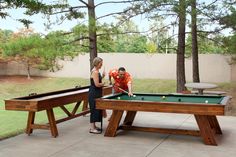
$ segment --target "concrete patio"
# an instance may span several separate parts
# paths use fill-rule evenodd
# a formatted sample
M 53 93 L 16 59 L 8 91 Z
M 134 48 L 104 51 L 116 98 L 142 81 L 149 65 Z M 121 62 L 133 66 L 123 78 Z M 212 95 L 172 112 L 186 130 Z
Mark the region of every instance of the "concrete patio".
M 172 135 L 146 132 L 124 131 L 119 131 L 116 137 L 104 137 L 103 134 L 96 135 L 88 133 L 89 127 L 89 116 L 86 116 L 58 124 L 59 137 L 55 138 L 51 138 L 51 133 L 47 130 L 35 130 L 31 136 L 23 134 L 1 141 L 0 142 L 0 157 L 157 157 L 155 156 L 164 157 L 236 157 L 236 117 L 228 116 L 217 117 L 224 135 L 217 136 L 217 140 L 218 146 L 211 146 L 205 145 L 200 137 L 187 136 L 181 135 Z M 162 127 L 196 129 L 198 129 L 193 115 L 183 114 L 151 113 L 149 112 L 139 112 L 134 122 L 135 125 L 143 126 Z M 106 128 L 107 122 L 106 118 L 104 121 L 104 128 Z

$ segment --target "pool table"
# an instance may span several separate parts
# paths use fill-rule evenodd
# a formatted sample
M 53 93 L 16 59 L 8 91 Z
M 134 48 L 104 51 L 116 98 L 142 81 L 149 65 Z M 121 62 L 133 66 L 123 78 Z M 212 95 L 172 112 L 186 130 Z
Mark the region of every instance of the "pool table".
M 46 129 L 51 131 L 52 138 L 53 137 L 57 137 L 58 135 L 58 130 L 56 124 L 87 114 L 90 112 L 87 106 L 88 102 L 88 96 L 89 86 L 80 87 L 76 86 L 77 87 L 73 88 L 61 90 L 45 93 L 38 94 L 36 93 L 32 93 L 28 96 L 21 97 L 9 99 L 10 100 L 5 100 L 5 109 L 7 110 L 26 111 L 28 112 L 28 119 L 26 129 L 25 133 L 26 132 L 29 136 L 33 131 L 33 129 Z M 48 119 L 49 124 L 35 124 L 35 120 L 36 112 L 40 112 L 38 111 L 46 111 Z M 56 108 L 54 107 L 59 107 L 65 112 L 66 116 L 66 117 L 59 119 L 56 120 L 54 115 L 53 108 Z M 108 86 L 103 88 L 103 95 L 111 94 L 112 90 L 112 86 Z M 75 103 L 73 108 L 70 112 L 65 106 L 72 103 Z M 77 112 L 78 109 L 81 104 L 83 105 L 82 110 L 82 112 L 78 113 Z
M 110 120 L 105 132 L 104 136 L 113 137 L 115 136 L 118 129 L 128 130 L 145 131 L 164 133 L 171 134 L 191 135 L 196 136 L 201 136 L 205 144 L 210 145 L 217 145 L 215 138 L 215 134 L 222 134 L 222 132 L 216 116 L 217 115 L 224 115 L 231 98 L 232 97 L 226 96 L 216 96 L 198 95 L 176 94 L 145 94 L 139 93 L 135 94 L 135 97 L 130 97 L 126 94 L 121 94 L 109 95 L 95 100 L 97 109 L 107 109 L 114 110 Z M 146 127 L 134 126 L 132 124 L 135 118 L 137 111 L 156 112 L 176 113 L 185 114 L 193 114 L 196 120 L 199 130 L 190 130 L 159 128 Z M 123 124 L 119 125 L 124 111 L 127 111 Z

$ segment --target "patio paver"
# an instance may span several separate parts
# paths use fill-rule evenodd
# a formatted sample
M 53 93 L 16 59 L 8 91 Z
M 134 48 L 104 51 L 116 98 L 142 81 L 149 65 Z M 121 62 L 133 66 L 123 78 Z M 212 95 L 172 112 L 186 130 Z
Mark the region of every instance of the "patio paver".
M 173 157 L 171 156 L 180 157 L 213 157 L 235 157 L 236 151 L 236 117 L 226 116 L 218 117 L 223 133 L 223 135 L 217 137 L 218 146 L 211 146 L 205 145 L 200 137 L 173 135 L 146 132 L 124 131 L 120 131 L 116 137 L 104 137 L 103 134 L 97 135 L 88 133 L 89 127 L 89 116 L 86 116 L 58 124 L 59 136 L 56 138 L 51 138 L 50 132 L 45 130 L 35 130 L 33 134 L 30 136 L 23 134 L 1 141 L 0 142 L 0 157 L 32 157 L 30 156 L 39 157 L 79 157 L 77 156 L 86 157 L 154 157 L 158 156 L 165 157 Z M 184 114 L 152 113 L 148 112 L 140 112 L 137 116 L 134 122 L 137 125 L 142 125 L 156 127 L 164 127 L 189 128 L 193 129 L 197 127 L 194 117 L 192 115 Z M 104 129 L 107 124 L 107 119 L 105 119 Z

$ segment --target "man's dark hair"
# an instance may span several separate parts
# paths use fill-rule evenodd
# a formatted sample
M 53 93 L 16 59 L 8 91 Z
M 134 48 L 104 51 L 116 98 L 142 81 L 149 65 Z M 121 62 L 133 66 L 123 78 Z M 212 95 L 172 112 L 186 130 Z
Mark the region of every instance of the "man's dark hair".
M 126 71 L 124 67 L 121 67 L 117 70 L 120 71 Z

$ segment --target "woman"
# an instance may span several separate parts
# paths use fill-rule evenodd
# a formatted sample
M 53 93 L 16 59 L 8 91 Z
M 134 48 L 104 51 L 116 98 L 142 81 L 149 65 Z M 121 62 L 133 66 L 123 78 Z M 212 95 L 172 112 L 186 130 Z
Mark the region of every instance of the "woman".
M 106 77 L 105 76 L 105 72 L 103 72 L 102 77 L 99 71 L 101 68 L 103 64 L 103 60 L 101 58 L 97 57 L 93 60 L 93 66 L 94 66 L 91 72 L 90 80 L 91 84 L 90 88 L 89 89 L 89 99 L 90 113 L 91 111 L 90 118 L 90 133 L 99 134 L 101 133 L 101 128 L 98 128 L 95 123 L 97 122 L 101 122 L 102 118 L 102 111 L 96 109 L 95 99 L 101 97 L 102 97 L 102 89 L 105 83 L 102 83 L 102 78 Z

